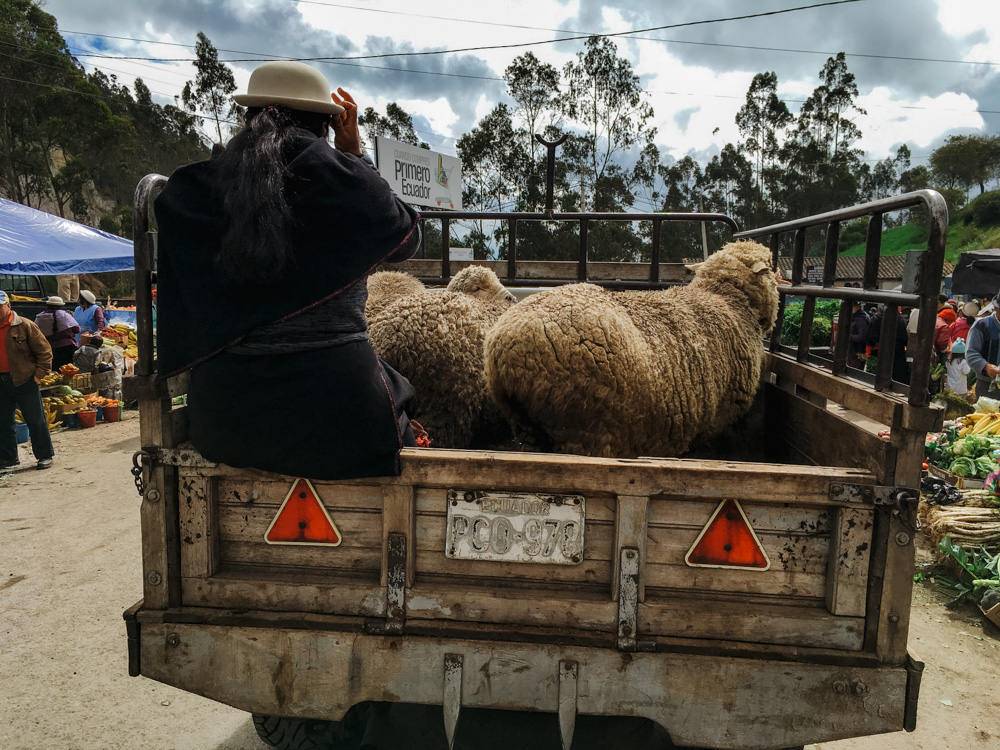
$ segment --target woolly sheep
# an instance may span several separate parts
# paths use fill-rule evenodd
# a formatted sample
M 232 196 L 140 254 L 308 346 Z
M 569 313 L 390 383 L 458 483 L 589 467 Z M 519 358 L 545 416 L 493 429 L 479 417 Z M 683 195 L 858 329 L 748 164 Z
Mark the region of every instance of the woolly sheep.
M 468 448 L 503 420 L 486 395 L 483 368 L 483 344 L 487 330 L 515 300 L 491 270 L 480 266 L 471 266 L 459 272 L 445 290 L 429 290 L 390 301 L 370 320 L 369 333 L 372 345 L 384 361 L 408 378 L 417 392 L 407 413 L 426 429 L 436 448 Z
M 607 457 L 674 456 L 685 453 L 694 439 L 712 438 L 749 409 L 757 390 L 763 354 L 763 335 L 774 326 L 778 307 L 777 281 L 770 269 L 770 251 L 757 243 L 744 241 L 731 243 L 692 269 L 697 272 L 691 285 L 659 291 L 609 292 L 592 284 L 574 284 L 534 295 L 506 312 L 486 336 L 485 363 L 488 393 L 511 422 L 516 438 L 529 448 Z
M 367 280 L 368 295 L 365 307 L 365 315 L 368 320 L 372 319 L 378 312 L 395 299 L 425 291 L 426 287 L 420 280 L 408 273 L 396 271 L 380 271 L 370 275 Z

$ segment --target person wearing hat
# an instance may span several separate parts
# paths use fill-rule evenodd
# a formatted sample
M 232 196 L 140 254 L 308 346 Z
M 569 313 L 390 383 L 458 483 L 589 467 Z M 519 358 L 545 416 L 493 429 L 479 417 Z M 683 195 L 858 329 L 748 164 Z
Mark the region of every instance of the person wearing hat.
M 969 301 L 962 306 L 961 313 L 951 327 L 950 334 L 952 342 L 959 339 L 966 340 L 969 329 L 974 322 L 980 310 L 978 303 L 974 301 Z
M 46 338 L 53 352 L 52 369 L 57 370 L 64 365 L 73 362 L 73 355 L 77 348 L 77 337 L 81 330 L 80 326 L 73 317 L 63 309 L 64 301 L 60 296 L 50 296 L 46 301 L 47 309 L 38 314 L 35 319 L 35 323 Z
M 54 452 L 42 404 L 38 383 L 51 369 L 52 351 L 45 337 L 35 324 L 13 312 L 7 294 L 0 289 L 0 469 L 9 469 L 20 465 L 14 423 L 15 410 L 19 408 L 30 435 L 31 445 L 39 469 L 51 468 Z
M 978 319 L 970 327 L 966 340 L 966 358 L 971 368 L 977 373 L 976 390 L 976 397 L 987 396 L 991 398 L 1000 398 L 1000 390 L 995 383 L 995 379 L 1000 373 L 1000 316 L 1000 292 L 993 299 L 993 313 Z
M 77 307 L 72 315 L 79 325 L 80 329 L 76 337 L 76 343 L 80 343 L 81 335 L 101 333 L 106 326 L 103 311 L 97 303 L 95 295 L 90 290 L 81 290 Z
M 966 342 L 962 339 L 957 339 L 951 345 L 947 366 L 946 383 L 946 389 L 965 398 L 968 392 L 968 376 L 972 371 L 966 357 Z
M 251 73 L 247 92 L 234 99 L 247 108 L 244 127 L 208 160 L 177 169 L 154 203 L 159 228 L 157 285 L 165 294 L 157 306 L 158 366 L 161 377 L 191 369 L 188 405 L 190 440 L 207 459 L 239 467 L 251 467 L 311 478 L 332 479 L 399 474 L 399 449 L 416 443 L 404 409 L 415 393 L 407 380 L 378 359 L 369 342 L 364 314 L 367 276 L 382 263 L 406 260 L 416 251 L 420 240 L 418 214 L 398 198 L 361 150 L 356 101 L 342 88 L 333 94 L 323 74 L 302 62 L 264 62 Z M 215 313 L 210 325 L 191 326 L 191 313 L 211 300 Z

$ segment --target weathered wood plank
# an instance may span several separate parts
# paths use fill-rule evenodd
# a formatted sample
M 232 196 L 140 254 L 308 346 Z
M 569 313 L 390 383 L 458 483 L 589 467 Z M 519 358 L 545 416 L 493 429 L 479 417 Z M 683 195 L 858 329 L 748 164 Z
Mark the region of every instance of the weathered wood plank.
M 802 534 L 827 534 L 831 531 L 830 513 L 832 509 L 827 507 L 800 507 L 789 505 L 768 505 L 744 502 L 740 504 L 757 534 L 768 532 Z M 649 517 L 649 527 L 667 526 L 681 528 L 702 528 L 716 508 L 719 500 L 712 498 L 710 502 L 701 502 L 669 498 L 653 499 L 650 506 Z M 733 497 L 737 494 L 737 488 L 732 488 Z
M 219 531 L 221 540 L 228 542 L 264 543 L 264 534 L 279 510 L 277 505 L 254 505 L 250 507 L 242 508 L 230 505 L 219 507 Z M 381 549 L 382 543 L 381 519 L 377 514 L 369 512 L 352 512 L 344 510 L 331 511 L 331 515 L 342 536 L 341 548 Z
M 251 569 L 226 571 L 208 579 L 198 578 L 181 578 L 182 599 L 185 606 L 199 606 L 223 609 L 258 609 L 280 611 L 308 612 L 369 617 L 385 617 L 385 589 L 378 585 L 378 569 L 376 564 L 373 575 L 353 577 L 342 574 L 332 583 L 327 576 L 300 572 Z
M 431 704 L 441 701 L 444 655 L 455 652 L 463 657 L 463 702 L 466 706 L 556 712 L 558 708 L 558 662 L 573 661 L 580 665 L 577 712 L 583 715 L 642 716 L 660 724 L 680 746 L 728 749 L 791 747 L 901 729 L 906 697 L 906 670 L 801 663 L 791 669 L 786 661 L 656 652 L 627 660 L 611 649 L 553 644 L 488 644 L 471 640 L 430 637 L 400 640 L 387 649 L 386 639 L 346 633 L 165 623 L 144 625 L 141 658 L 145 675 L 254 713 L 340 719 L 349 707 L 363 701 L 394 701 Z M 866 685 L 868 694 L 835 693 L 830 686 L 841 679 Z M 233 674 L 254 676 L 237 695 L 233 693 Z M 163 644 L 172 634 L 183 647 L 166 649 Z M 352 679 L 331 679 L 332 675 L 349 675 Z
M 689 567 L 683 564 L 677 565 L 646 564 L 646 586 L 651 587 L 676 589 L 694 593 L 701 591 L 756 594 L 763 595 L 823 599 L 826 588 L 826 571 L 817 574 L 773 569 L 767 571 L 702 568 Z
M 478 588 L 526 586 L 541 582 L 578 583 L 597 583 L 610 585 L 612 566 L 611 561 L 588 559 L 585 552 L 584 561 L 576 565 L 551 565 L 531 563 L 516 563 L 451 559 L 445 557 L 443 546 L 435 551 L 418 551 L 417 562 L 418 571 L 417 582 L 421 582 L 423 574 L 435 574 L 453 576 L 461 579 L 463 588 L 474 587 Z M 418 517 L 418 539 L 421 521 Z
M 842 378 L 834 378 L 824 371 L 806 364 L 802 364 L 772 353 L 766 353 L 764 367 L 781 378 L 790 381 L 823 398 L 840 404 L 849 409 L 886 425 L 891 425 L 901 412 L 905 403 L 905 397 L 872 391 L 871 387 Z
M 281 475 L 271 475 L 267 478 L 244 478 L 232 477 L 224 470 L 219 479 L 217 487 L 218 502 L 223 506 L 231 505 L 246 508 L 257 506 L 266 506 L 276 510 L 285 499 L 295 480 L 287 480 Z M 381 485 L 364 485 L 344 484 L 316 481 L 312 483 L 320 499 L 331 514 L 337 511 L 358 511 L 363 510 L 375 513 L 381 513 L 384 489 Z M 209 473 L 217 471 L 208 468 Z
M 453 489 L 458 476 L 462 478 L 463 489 L 485 489 L 582 494 L 589 499 L 591 495 L 668 495 L 693 499 L 721 499 L 729 497 L 750 501 L 840 506 L 848 503 L 829 500 L 829 483 L 875 484 L 875 478 L 869 470 L 824 465 L 805 469 L 800 466 L 762 463 L 681 459 L 606 459 L 565 455 L 406 448 L 400 453 L 404 471 L 400 476 L 380 478 L 369 486 L 401 484 L 418 487 L 418 497 L 427 489 Z M 220 465 L 198 469 L 202 475 L 273 482 L 287 481 L 287 488 L 295 478 Z M 343 482 L 318 482 L 317 487 L 365 486 L 369 484 L 351 480 Z M 734 472 L 739 474 L 739 483 L 733 483 Z M 373 489 L 380 497 L 384 490 Z
M 284 545 L 269 545 L 262 540 L 258 542 L 239 542 L 223 540 L 220 545 L 220 564 L 223 568 L 229 563 L 265 568 L 306 568 L 325 571 L 347 571 L 380 573 L 382 553 L 380 547 L 312 546 Z
M 769 384 L 765 388 L 770 439 L 786 441 L 811 459 L 821 464 L 846 467 L 863 467 L 885 482 L 895 462 L 896 449 L 873 434 L 830 412 Z
M 219 560 L 218 545 L 218 525 L 216 515 L 216 507 L 211 494 L 214 481 L 205 477 L 191 476 L 180 470 L 178 479 L 179 491 L 179 516 L 180 562 L 181 575 L 185 577 L 207 577 L 215 574 L 218 569 Z
M 643 635 L 672 636 L 754 643 L 785 644 L 808 647 L 846 649 L 856 651 L 862 648 L 864 629 L 864 618 L 834 617 L 819 608 L 726 601 L 704 602 L 673 598 L 663 601 L 658 590 L 647 588 L 647 602 L 639 606 L 639 633 Z
M 840 508 L 835 511 L 835 531 L 831 534 L 826 602 L 829 611 L 836 615 L 864 616 L 865 612 L 873 530 L 873 511 Z
M 178 535 L 178 512 L 177 469 L 158 465 L 149 470 L 143 500 L 140 505 L 140 518 L 142 541 L 143 583 L 144 606 L 153 609 L 159 609 L 180 604 L 180 557 Z

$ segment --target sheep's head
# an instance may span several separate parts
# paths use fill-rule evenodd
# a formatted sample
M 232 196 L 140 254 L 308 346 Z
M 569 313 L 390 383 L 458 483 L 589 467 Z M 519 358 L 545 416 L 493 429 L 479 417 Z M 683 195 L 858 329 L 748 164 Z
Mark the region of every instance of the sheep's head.
M 737 291 L 744 295 L 762 331 L 767 333 L 776 322 L 779 301 L 777 275 L 771 268 L 771 254 L 768 248 L 754 241 L 744 240 L 730 243 L 701 263 L 689 267 L 696 273 L 693 285 L 702 285 L 718 293 L 725 294 Z
M 515 296 L 503 286 L 496 275 L 491 269 L 481 266 L 469 266 L 462 270 L 453 277 L 447 287 L 447 291 L 460 292 L 484 300 L 516 302 Z

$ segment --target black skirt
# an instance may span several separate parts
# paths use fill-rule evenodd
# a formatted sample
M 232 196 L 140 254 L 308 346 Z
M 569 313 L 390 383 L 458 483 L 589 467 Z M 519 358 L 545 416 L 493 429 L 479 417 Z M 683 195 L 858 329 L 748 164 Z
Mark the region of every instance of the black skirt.
M 318 350 L 271 356 L 251 356 L 222 353 L 193 369 L 188 398 L 190 440 L 206 459 L 239 468 L 252 468 L 312 479 L 340 479 L 395 475 L 400 471 L 398 452 L 405 445 L 416 445 L 404 410 L 415 392 L 407 379 L 380 360 L 366 340 Z

